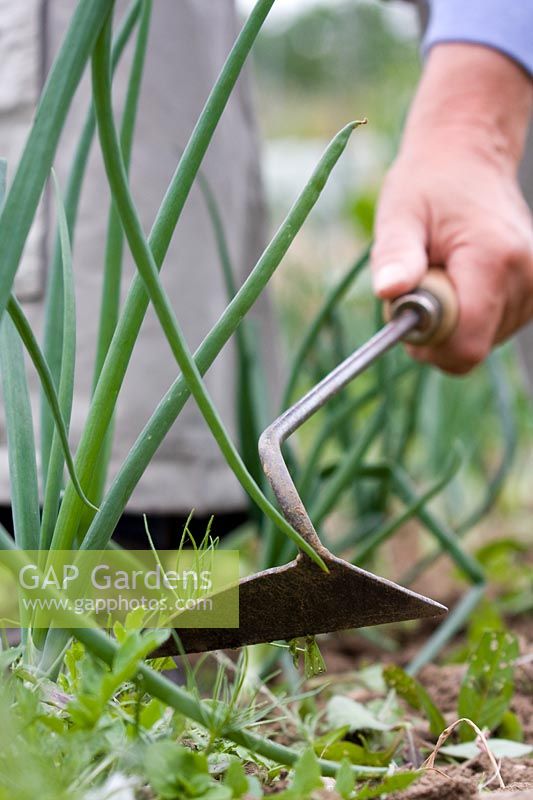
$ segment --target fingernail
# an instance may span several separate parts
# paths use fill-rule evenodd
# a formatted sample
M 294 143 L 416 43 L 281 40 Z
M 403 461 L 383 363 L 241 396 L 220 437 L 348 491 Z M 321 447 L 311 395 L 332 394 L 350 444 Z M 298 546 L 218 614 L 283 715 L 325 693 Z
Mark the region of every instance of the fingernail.
M 404 265 L 399 262 L 393 262 L 374 269 L 372 279 L 374 290 L 378 295 L 384 294 L 401 289 L 406 280 L 406 270 Z

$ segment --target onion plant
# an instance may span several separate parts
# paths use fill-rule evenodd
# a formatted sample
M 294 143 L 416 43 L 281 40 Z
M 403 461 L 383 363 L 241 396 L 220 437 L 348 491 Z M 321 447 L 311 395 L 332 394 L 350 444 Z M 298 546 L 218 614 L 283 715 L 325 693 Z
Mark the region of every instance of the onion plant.
M 179 160 L 148 237 L 142 231 L 128 176 L 144 62 L 149 39 L 152 0 L 134 0 L 112 39 L 114 0 L 80 0 L 46 83 L 28 139 L 0 215 L 0 365 L 7 430 L 15 539 L 0 531 L 0 549 L 41 549 L 43 569 L 54 550 L 106 548 L 134 489 L 189 397 L 193 397 L 228 465 L 247 493 L 262 540 L 265 567 L 287 559 L 297 546 L 323 567 L 320 557 L 286 521 L 265 493 L 255 447 L 262 421 L 258 387 L 256 340 L 246 317 L 276 271 L 311 212 L 358 123 L 350 122 L 334 138 L 241 287 L 236 285 L 216 198 L 201 171 L 202 161 L 250 51 L 275 0 L 258 0 L 236 39 Z M 295 479 L 318 527 L 349 494 L 358 521 L 348 548 L 359 561 L 372 558 L 378 546 L 410 518 L 416 516 L 478 583 L 483 577 L 441 520 L 429 514 L 424 506 L 448 484 L 458 465 L 455 457 L 422 493 L 403 474 L 420 432 L 420 401 L 426 386 L 425 372 L 389 357 L 370 376 L 362 392 L 347 392 L 333 409 L 325 409 L 316 439 L 292 457 Z M 97 131 L 111 194 L 92 399 L 76 453 L 69 450 L 68 432 L 74 394 L 76 316 L 74 293 L 75 232 L 78 206 L 90 148 Z M 190 350 L 160 278 L 169 244 L 195 181 L 203 190 L 226 277 L 228 306 L 194 353 Z M 90 67 L 93 95 L 65 189 L 55 185 L 58 225 L 55 248 L 48 277 L 43 341 L 40 345 L 11 289 L 36 208 L 52 170 L 61 131 L 81 77 Z M 115 407 L 146 311 L 152 303 L 180 373 L 152 413 L 106 492 Z M 333 332 L 336 357 L 342 350 L 342 302 L 366 263 L 368 249 L 334 286 L 307 329 L 293 359 L 283 399 L 284 405 L 332 364 L 331 352 L 324 357 L 324 336 Z M 76 629 L 75 618 L 69 631 L 32 631 L 29 624 L 24 635 L 27 662 L 46 671 L 58 666 L 68 637 L 74 636 L 103 661 L 112 662 L 117 649 L 113 640 L 97 629 Z M 239 442 L 232 442 L 202 379 L 232 336 L 236 339 L 239 360 L 237 398 Z M 182 713 L 206 726 L 207 707 L 145 665 L 139 668 L 147 690 Z M 502 393 L 501 366 L 494 360 L 491 369 L 508 444 L 504 459 L 478 509 L 470 509 L 460 529 L 464 530 L 489 507 L 509 465 L 513 435 L 508 406 Z M 118 131 L 112 101 L 112 74 L 130 37 L 136 36 L 124 113 Z M 222 734 L 240 744 L 279 762 L 294 763 L 298 754 L 227 725 Z M 23 353 L 25 347 L 41 382 L 40 460 L 37 455 Z M 138 268 L 124 302 L 120 304 L 123 250 L 127 245 Z M 400 420 L 391 394 L 408 376 L 412 382 Z M 390 496 L 401 497 L 405 507 L 398 517 L 390 517 Z M 335 772 L 334 765 L 323 763 L 324 772 Z
M 37 114 L 1 215 L 0 224 L 13 229 L 3 253 L 0 311 L 7 307 L 11 317 L 2 320 L 2 366 L 5 407 L 10 441 L 10 469 L 16 546 L 50 551 L 78 546 L 87 549 L 106 547 L 135 485 L 190 394 L 194 396 L 229 465 L 262 512 L 287 536 L 320 565 L 321 559 L 288 524 L 262 492 L 227 433 L 203 384 L 202 376 L 235 331 L 268 282 L 316 202 L 356 123 L 351 123 L 335 137 L 284 221 L 254 268 L 194 357 L 190 353 L 158 276 L 173 233 L 214 132 L 245 61 L 274 0 L 259 0 L 240 32 L 178 164 L 147 241 L 143 235 L 128 185 L 127 174 L 152 7 L 151 0 L 134 1 L 112 46 L 113 2 L 79 4 L 42 94 Z M 82 181 L 96 122 L 112 194 L 93 397 L 75 458 L 69 452 L 67 435 L 74 389 L 75 319 L 71 248 Z M 28 330 L 23 313 L 10 291 L 28 231 L 52 164 L 59 137 L 71 100 L 91 54 L 94 104 L 89 110 L 69 179 L 65 202 L 57 185 L 58 237 L 47 286 L 45 335 L 42 349 Z M 182 372 L 154 412 L 108 492 L 104 493 L 115 403 L 148 305 L 151 300 Z M 43 510 L 40 515 L 36 451 L 20 341 L 26 345 L 42 382 L 41 471 Z M 115 128 L 111 98 L 111 75 L 129 36 L 138 30 L 120 138 Z M 139 269 L 122 308 L 118 308 L 124 235 Z M 42 634 L 34 635 L 35 657 L 44 649 L 49 664 L 62 638 L 55 632 L 46 643 Z M 62 488 L 64 464 L 68 466 L 69 478 Z M 20 224 L 11 224 L 15 214 Z

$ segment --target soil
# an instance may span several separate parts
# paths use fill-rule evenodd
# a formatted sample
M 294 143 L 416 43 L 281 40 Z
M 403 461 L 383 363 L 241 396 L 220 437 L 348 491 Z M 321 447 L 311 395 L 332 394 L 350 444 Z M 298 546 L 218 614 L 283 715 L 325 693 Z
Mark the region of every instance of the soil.
M 533 800 L 533 758 L 520 760 L 504 759 L 499 767 L 506 790 L 502 790 L 486 755 L 481 755 L 474 760 L 458 764 L 437 760 L 437 768 L 428 771 L 408 789 L 388 796 L 388 800 L 509 800 Z M 402 643 L 398 652 L 389 656 L 360 636 L 348 633 L 332 636 L 322 642 L 321 649 L 328 667 L 328 676 L 336 683 L 349 687 L 354 669 L 369 663 L 391 661 L 406 664 L 432 630 L 423 624 L 418 635 L 421 639 Z M 519 718 L 524 730 L 524 742 L 533 743 L 533 624 L 530 619 L 514 620 L 510 627 L 519 636 L 521 655 L 515 671 L 515 692 L 511 708 Z M 422 670 L 418 677 L 443 713 L 448 724 L 455 721 L 459 688 L 466 666 L 453 664 L 444 666 L 428 665 Z M 426 753 L 433 740 L 424 722 L 413 718 L 413 742 L 415 750 Z M 316 794 L 321 800 L 338 798 L 328 781 L 330 788 Z M 353 690 L 349 695 L 363 702 L 373 698 L 362 690 Z M 282 779 L 274 794 L 286 787 L 286 781 Z M 406 717 L 410 713 L 406 706 Z
M 496 779 L 487 784 L 494 775 L 494 771 L 485 756 L 459 766 L 449 766 L 429 771 L 406 791 L 390 795 L 388 800 L 473 800 L 484 797 L 493 800 L 499 796 L 501 791 L 492 791 L 499 788 Z M 503 760 L 500 771 L 506 787 L 504 796 L 517 800 L 517 796 L 533 799 L 533 759 L 518 764 L 511 760 Z

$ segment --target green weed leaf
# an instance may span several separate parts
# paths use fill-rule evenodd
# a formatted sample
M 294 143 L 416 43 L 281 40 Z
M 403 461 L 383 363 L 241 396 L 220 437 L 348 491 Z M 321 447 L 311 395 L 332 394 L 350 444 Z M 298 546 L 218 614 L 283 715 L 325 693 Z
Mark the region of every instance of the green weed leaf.
M 339 761 L 348 760 L 351 764 L 368 766 L 385 767 L 389 765 L 402 740 L 401 736 L 395 738 L 387 749 L 379 751 L 373 751 L 366 747 L 341 739 L 325 746 L 318 740 L 315 742 L 314 747 L 316 754 L 325 759 L 333 761 Z
M 311 635 L 306 637 L 304 656 L 304 673 L 306 678 L 310 678 L 316 675 L 323 674 L 326 670 L 326 665 L 315 637 Z
M 86 655 L 76 669 L 80 671 L 80 691 L 68 708 L 74 722 L 78 727 L 90 729 L 96 725 L 106 712 L 107 705 L 112 700 L 123 684 L 135 678 L 141 662 L 168 638 L 168 632 L 154 630 L 147 632 L 129 632 L 116 652 L 111 669 L 105 668 L 90 655 Z
M 149 730 L 155 726 L 164 716 L 167 706 L 156 698 L 152 698 L 147 705 L 142 708 L 139 715 L 139 722 L 142 727 Z
M 478 647 L 484 635 L 487 631 L 502 631 L 506 628 L 504 622 L 494 603 L 490 602 L 485 598 L 478 606 L 473 613 L 469 621 L 468 630 L 468 642 L 470 647 L 470 651 Z
M 294 778 L 290 788 L 282 792 L 277 796 L 281 800 L 307 800 L 315 789 L 322 788 L 323 785 L 321 777 L 320 768 L 317 759 L 313 750 L 307 749 L 302 755 L 295 766 L 294 773 Z
M 378 784 L 369 784 L 355 794 L 354 800 L 371 800 L 371 798 L 377 798 L 396 791 L 401 791 L 409 787 L 422 773 L 419 771 L 400 772 L 386 778 Z
M 532 754 L 533 750 L 533 744 L 526 744 L 509 740 L 493 738 L 486 741 L 490 750 L 497 759 L 504 758 L 523 758 Z M 468 760 L 479 755 L 480 749 L 476 741 L 472 741 L 454 745 L 447 745 L 440 748 L 440 753 L 459 760 Z
M 342 696 L 338 695 L 332 697 L 327 706 L 327 715 L 329 724 L 337 728 L 347 726 L 350 731 L 363 730 L 371 730 L 384 732 L 391 730 L 393 726 L 378 719 L 370 710 L 360 703 Z
M 501 722 L 497 730 L 498 735 L 502 738 L 520 742 L 524 740 L 524 732 L 523 727 L 518 717 L 514 712 L 507 710 L 504 714 Z
M 409 675 L 399 666 L 390 664 L 383 669 L 383 676 L 388 687 L 395 690 L 399 696 L 415 710 L 423 710 L 427 717 L 432 735 L 438 737 L 446 727 L 446 722 L 442 714 L 432 700 L 425 688 L 417 681 L 413 677 Z
M 239 761 L 233 760 L 228 767 L 224 780 L 224 785 L 231 790 L 233 798 L 240 798 L 247 793 L 249 785 L 248 779 L 242 765 Z
M 511 633 L 500 631 L 491 631 L 484 634 L 477 649 L 471 658 L 470 664 L 459 693 L 458 708 L 459 717 L 471 719 L 481 729 L 486 728 L 492 731 L 500 724 L 512 698 L 514 689 L 514 662 L 519 654 L 518 641 Z M 475 738 L 475 732 L 464 725 L 461 731 L 461 740 L 466 741 Z
M 134 675 L 139 662 L 165 642 L 169 636 L 169 632 L 165 630 L 150 630 L 152 631 L 142 633 L 138 631 L 130 631 L 127 637 L 117 652 L 113 664 L 113 671 L 122 682 L 131 679 Z
M 351 768 L 349 760 L 343 759 L 339 768 L 337 775 L 335 787 L 336 792 L 345 800 L 350 800 L 355 787 L 355 776 Z
M 0 652 L 0 674 L 2 673 L 14 664 L 15 661 L 23 654 L 24 650 L 23 645 L 18 645 L 20 646 L 10 648 L 4 651 Z
M 145 768 L 151 786 L 162 800 L 186 800 L 190 798 L 198 798 L 202 800 L 230 800 L 233 796 L 231 788 L 215 782 L 209 774 L 207 757 L 203 754 L 198 753 L 169 741 L 161 741 L 150 745 L 147 749 L 145 759 Z

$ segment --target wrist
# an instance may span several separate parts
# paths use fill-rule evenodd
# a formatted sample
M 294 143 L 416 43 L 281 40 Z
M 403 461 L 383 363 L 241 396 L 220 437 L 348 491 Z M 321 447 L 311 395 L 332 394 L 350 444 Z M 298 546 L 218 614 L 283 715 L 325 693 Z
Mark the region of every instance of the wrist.
M 533 105 L 533 82 L 518 64 L 499 52 L 483 46 L 457 43 L 436 45 L 432 48 L 407 122 L 402 149 L 409 149 L 412 143 L 416 148 L 424 145 L 424 141 L 430 135 L 434 147 L 434 137 L 440 138 L 444 144 L 454 143 L 464 147 L 482 147 L 486 154 L 505 166 L 515 170 L 521 158 Z

